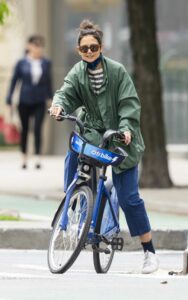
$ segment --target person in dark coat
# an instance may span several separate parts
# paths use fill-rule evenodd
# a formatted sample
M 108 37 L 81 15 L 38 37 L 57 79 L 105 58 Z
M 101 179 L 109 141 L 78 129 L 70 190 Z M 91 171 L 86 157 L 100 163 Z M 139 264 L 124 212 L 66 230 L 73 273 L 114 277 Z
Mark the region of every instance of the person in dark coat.
M 21 150 L 23 155 L 23 159 L 22 168 L 25 169 L 27 168 L 27 145 L 29 126 L 29 122 L 32 116 L 34 119 L 34 126 L 35 148 L 35 153 L 37 158 L 35 167 L 38 169 L 41 167 L 40 161 L 41 147 L 42 145 L 41 134 L 46 108 L 46 101 L 52 99 L 52 91 L 51 68 L 51 61 L 44 57 L 43 53 L 44 43 L 44 37 L 37 35 L 35 35 L 28 38 L 26 52 L 24 57 L 18 61 L 15 67 L 7 96 L 6 102 L 12 111 L 12 97 L 17 84 L 17 83 L 21 83 L 21 88 L 19 98 L 18 110 L 21 123 L 22 127 L 21 138 Z

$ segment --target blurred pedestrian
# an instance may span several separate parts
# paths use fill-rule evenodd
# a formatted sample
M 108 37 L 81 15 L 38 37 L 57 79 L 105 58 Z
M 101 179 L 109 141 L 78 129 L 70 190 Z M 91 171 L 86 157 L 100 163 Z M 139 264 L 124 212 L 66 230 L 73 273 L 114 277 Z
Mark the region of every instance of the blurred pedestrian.
M 51 61 L 44 57 L 43 51 L 44 47 L 44 38 L 39 35 L 34 35 L 29 37 L 27 43 L 26 47 L 25 56 L 17 62 L 15 67 L 10 86 L 7 97 L 6 102 L 12 112 L 12 97 L 17 83 L 20 82 L 21 83 L 21 87 L 19 99 L 18 110 L 22 128 L 21 137 L 21 150 L 23 155 L 22 166 L 23 170 L 27 168 L 28 155 L 27 154 L 27 145 L 29 126 L 30 119 L 34 117 L 34 127 L 35 149 L 36 158 L 35 167 L 40 170 L 41 166 L 40 159 L 42 143 L 41 136 L 42 127 L 46 110 L 46 101 L 52 99 L 51 76 Z
M 99 27 L 87 20 L 81 22 L 78 38 L 78 52 L 82 60 L 73 67 L 65 78 L 62 88 L 56 92 L 52 103 L 51 114 L 57 118 L 63 110 L 66 114 L 70 114 L 78 108 L 82 107 L 80 116 L 85 125 L 84 137 L 91 143 L 95 145 L 99 145 L 104 132 L 109 129 L 118 130 L 124 133 L 124 141 L 122 141 L 121 146 L 128 153 L 128 157 L 116 168 L 113 167 L 112 177 L 114 186 L 116 190 L 119 203 L 125 215 L 131 236 L 139 236 L 144 252 L 144 261 L 142 269 L 142 273 L 152 273 L 158 269 L 158 259 L 152 241 L 151 229 L 150 224 L 143 200 L 140 198 L 138 186 L 138 164 L 141 158 L 145 148 L 140 128 L 140 102 L 133 83 L 129 75 L 123 65 L 103 55 L 103 45 L 102 40 L 103 34 Z M 77 153 L 69 151 L 65 161 L 65 180 L 64 185 L 66 189 L 73 179 L 77 166 Z

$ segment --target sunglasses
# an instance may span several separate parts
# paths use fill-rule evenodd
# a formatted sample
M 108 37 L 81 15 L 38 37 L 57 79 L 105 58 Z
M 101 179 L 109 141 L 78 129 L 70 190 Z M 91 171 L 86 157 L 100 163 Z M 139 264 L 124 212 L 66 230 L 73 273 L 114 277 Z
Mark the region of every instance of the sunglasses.
M 89 46 L 85 45 L 79 47 L 80 52 L 85 53 L 87 53 L 90 48 L 91 52 L 96 52 L 100 49 L 100 45 L 98 44 L 93 44 Z

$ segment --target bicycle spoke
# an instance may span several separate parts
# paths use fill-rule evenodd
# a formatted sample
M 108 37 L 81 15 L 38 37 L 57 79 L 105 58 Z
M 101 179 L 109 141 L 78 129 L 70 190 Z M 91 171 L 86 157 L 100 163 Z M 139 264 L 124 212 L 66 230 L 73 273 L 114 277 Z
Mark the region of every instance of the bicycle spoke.
M 61 229 L 62 216 L 62 212 L 58 217 L 53 233 L 51 240 L 51 244 L 49 250 L 49 265 L 51 268 L 51 270 L 57 270 L 66 264 L 71 259 L 75 252 L 80 242 L 82 234 L 86 227 L 86 216 L 87 218 L 87 229 L 88 231 L 90 223 L 91 217 L 91 207 L 90 210 L 89 220 L 88 217 L 88 209 L 89 211 L 88 202 L 88 195 L 84 191 L 84 187 L 76 193 L 71 197 L 69 206 L 67 214 L 68 216 L 68 222 L 65 229 Z M 83 248 L 80 246 L 80 250 Z M 85 188 L 86 190 L 89 188 Z M 86 236 L 87 231 L 85 235 Z

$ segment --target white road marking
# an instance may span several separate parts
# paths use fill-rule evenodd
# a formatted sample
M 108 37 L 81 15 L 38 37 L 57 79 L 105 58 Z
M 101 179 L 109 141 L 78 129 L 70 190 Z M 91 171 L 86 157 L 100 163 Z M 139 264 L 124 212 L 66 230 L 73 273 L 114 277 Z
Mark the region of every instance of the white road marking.
M 119 271 L 110 271 L 102 276 L 111 277 L 122 276 L 127 278 L 150 279 L 173 279 L 188 280 L 188 276 L 186 275 L 173 276 L 169 275 L 167 270 L 163 270 L 161 269 L 155 273 L 151 274 L 127 273 Z M 0 272 L 0 280 L 3 279 L 62 279 L 65 274 L 55 274 L 43 275 L 24 273 L 4 272 Z M 71 269 L 66 273 L 66 276 L 70 276 L 78 274 L 89 274 L 96 277 L 99 274 L 96 274 L 94 270 L 82 269 Z M 36 265 L 25 265 L 25 267 L 35 270 L 48 270 L 47 268 L 38 266 Z M 24 267 L 24 265 L 19 265 L 20 269 Z
M 29 274 L 23 273 L 17 273 L 11 272 L 13 273 L 4 272 L 0 272 L 0 280 L 3 279 L 53 279 L 53 277 L 52 276 L 42 275 Z
M 19 253 L 36 254 L 47 253 L 47 250 L 30 249 L 11 249 L 7 248 L 9 249 L 0 249 L 0 253 L 4 254 L 11 253 L 16 254 L 14 253 Z
M 171 279 L 173 278 L 184 279 L 188 280 L 188 276 L 186 275 L 173 275 L 173 276 L 168 274 L 169 270 L 168 270 L 161 269 L 156 272 L 151 274 L 143 274 L 139 273 L 139 270 L 136 274 L 135 270 L 134 272 L 127 272 L 127 273 L 123 271 L 110 271 L 106 274 L 103 275 L 105 276 L 119 276 L 137 278 L 163 279 Z M 70 272 L 68 273 L 93 273 L 94 275 L 98 275 L 92 270 L 86 270 L 80 269 L 82 270 L 76 269 L 72 269 L 68 271 Z
M 122 276 L 127 278 L 144 279 L 161 279 L 159 280 L 165 279 L 174 280 L 172 279 L 184 280 L 188 281 L 188 277 L 186 276 L 177 276 L 163 275 L 159 275 L 155 276 L 150 274 L 151 275 L 139 274 L 131 274 L 117 273 L 109 274 L 111 273 L 102 276 L 112 277 L 110 276 Z M 0 272 L 0 280 L 4 279 L 57 279 L 55 280 L 60 279 L 65 275 L 53 275 L 49 276 L 45 275 L 39 275 L 19 273 L 12 273 Z M 82 273 L 83 275 L 83 272 L 78 272 L 70 271 L 69 274 L 67 272 L 67 275 L 73 275 L 75 273 Z M 94 276 L 98 276 L 97 274 L 89 272 L 87 271 L 88 272 L 84 272 L 85 274 L 90 273 L 90 275 Z
M 111 270 L 106 274 L 103 275 L 108 277 L 113 276 L 120 276 L 132 278 L 142 278 L 163 279 L 171 279 L 173 278 L 184 279 L 188 280 L 188 276 L 186 275 L 175 275 L 173 276 L 168 274 L 169 270 L 167 270 L 161 269 L 156 272 L 152 274 L 140 274 L 139 271 L 126 272 L 120 271 Z M 3 277 L 14 278 L 27 278 L 25 279 L 34 278 L 51 278 L 49 279 L 58 278 L 62 278 L 60 277 L 65 275 L 63 274 L 55 274 L 43 275 L 19 273 L 7 273 L 1 272 L 0 275 L 0 279 L 5 278 Z M 43 266 L 35 265 L 19 264 L 15 264 L 14 267 L 17 267 L 22 269 L 26 269 L 42 271 L 48 271 L 50 272 L 48 268 Z M 72 268 L 66 273 L 67 275 L 74 274 L 89 274 L 94 276 L 98 276 L 97 275 L 93 269 L 76 269 Z
M 14 264 L 11 266 L 23 269 L 37 270 L 46 271 L 50 270 L 47 268 L 49 267 L 46 267 L 38 265 L 23 264 Z
M 66 277 L 64 276 L 71 276 L 86 275 L 102 278 L 96 274 L 93 268 L 87 268 L 76 265 L 69 269 L 67 273 L 63 274 L 51 274 L 46 264 L 41 265 L 33 264 L 25 264 L 23 263 L 19 264 L 15 264 L 11 264 L 12 267 L 17 268 L 17 271 L 13 272 L 0 272 L 0 280 L 5 279 L 30 279 L 34 278 L 39 279 L 61 279 Z M 102 276 L 107 276 L 107 278 L 114 277 L 122 277 L 139 279 L 167 279 L 171 280 L 176 279 L 183 279 L 188 280 L 188 275 L 177 275 L 172 276 L 167 273 L 171 270 L 163 269 L 159 269 L 156 273 L 150 274 L 140 274 L 139 268 L 137 268 L 130 270 L 130 267 L 127 271 L 120 268 L 119 270 L 117 266 L 113 268 L 107 273 Z M 39 254 L 44 253 L 47 251 L 39 250 L 11 250 L 1 249 L 0 253 L 5 253 L 10 252 L 14 253 L 35 254 Z M 159 253 L 166 254 L 182 254 L 182 251 L 159 251 Z M 134 252 L 133 257 L 136 255 L 141 254 L 140 252 Z M 131 253 L 121 253 L 118 255 L 125 255 L 125 256 Z M 32 270 L 37 272 L 32 275 Z M 43 271 L 41 274 L 38 272 Z M 87 252 L 84 254 L 88 254 Z

